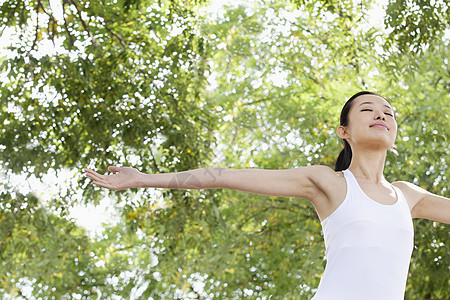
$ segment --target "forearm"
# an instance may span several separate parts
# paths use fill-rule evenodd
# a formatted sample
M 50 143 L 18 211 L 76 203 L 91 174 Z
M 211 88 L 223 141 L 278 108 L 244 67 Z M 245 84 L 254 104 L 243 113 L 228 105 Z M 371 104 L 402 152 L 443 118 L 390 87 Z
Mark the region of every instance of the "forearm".
M 216 167 L 206 167 L 197 169 L 173 173 L 153 174 L 142 174 L 139 181 L 139 186 L 142 187 L 164 188 L 173 189 L 205 189 L 224 188 L 224 176 L 226 171 L 231 169 Z

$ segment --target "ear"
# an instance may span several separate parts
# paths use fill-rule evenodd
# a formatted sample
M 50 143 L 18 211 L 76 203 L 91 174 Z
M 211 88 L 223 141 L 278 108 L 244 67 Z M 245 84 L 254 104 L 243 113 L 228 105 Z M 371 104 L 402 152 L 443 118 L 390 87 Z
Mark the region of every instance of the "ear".
M 341 139 L 345 139 L 349 138 L 348 132 L 347 131 L 345 127 L 343 126 L 339 126 L 336 131 L 338 135 Z

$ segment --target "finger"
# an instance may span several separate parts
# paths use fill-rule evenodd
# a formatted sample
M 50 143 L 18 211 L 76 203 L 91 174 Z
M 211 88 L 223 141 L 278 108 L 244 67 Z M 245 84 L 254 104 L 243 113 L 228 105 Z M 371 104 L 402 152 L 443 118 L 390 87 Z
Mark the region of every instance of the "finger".
M 92 184 L 100 187 L 106 188 L 106 184 L 104 183 L 99 182 L 97 181 L 93 181 Z
M 97 185 L 97 186 L 105 188 L 112 189 L 114 190 L 115 189 L 112 185 L 105 182 L 98 181 L 94 181 L 93 184 Z
M 90 169 L 85 169 L 85 172 L 91 174 L 95 175 L 100 176 L 100 174 Z
M 120 169 L 122 168 L 115 166 L 109 166 L 108 169 L 109 171 L 114 172 L 120 172 Z
M 97 177 L 93 179 L 95 181 L 99 183 L 106 184 L 111 184 L 111 182 L 109 176 L 110 176 L 112 175 L 107 175 L 105 176 Z
M 97 173 L 93 172 L 94 173 L 86 173 L 86 176 L 91 179 L 96 180 L 102 180 L 106 179 L 104 177 L 104 175 L 101 175 Z

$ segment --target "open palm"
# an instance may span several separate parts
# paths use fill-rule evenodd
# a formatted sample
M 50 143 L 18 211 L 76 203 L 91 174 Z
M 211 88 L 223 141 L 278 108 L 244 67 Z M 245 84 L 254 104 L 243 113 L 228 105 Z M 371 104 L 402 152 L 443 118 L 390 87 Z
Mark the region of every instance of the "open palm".
M 108 170 L 117 174 L 103 175 L 96 172 L 90 169 L 84 169 L 86 176 L 92 179 L 93 181 L 92 183 L 98 186 L 114 190 L 121 190 L 131 188 L 135 188 L 139 186 L 139 178 L 143 174 L 136 169 L 131 167 L 123 167 L 109 166 Z

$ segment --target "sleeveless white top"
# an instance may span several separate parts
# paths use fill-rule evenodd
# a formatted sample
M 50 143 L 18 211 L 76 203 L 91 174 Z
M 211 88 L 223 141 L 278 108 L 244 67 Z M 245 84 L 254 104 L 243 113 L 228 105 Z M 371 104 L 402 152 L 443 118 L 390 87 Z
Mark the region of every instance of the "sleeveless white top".
M 360 187 L 356 179 L 350 170 L 343 170 L 344 176 L 347 183 L 347 193 L 343 202 L 331 215 L 321 222 L 325 242 L 327 263 L 316 294 L 312 300 L 403 300 L 414 240 L 413 222 L 408 205 L 404 196 L 398 188 L 394 187 L 397 197 L 397 201 L 391 205 L 380 204 L 366 195 Z

